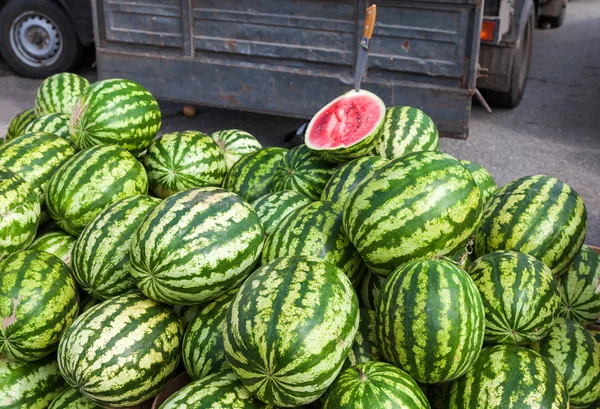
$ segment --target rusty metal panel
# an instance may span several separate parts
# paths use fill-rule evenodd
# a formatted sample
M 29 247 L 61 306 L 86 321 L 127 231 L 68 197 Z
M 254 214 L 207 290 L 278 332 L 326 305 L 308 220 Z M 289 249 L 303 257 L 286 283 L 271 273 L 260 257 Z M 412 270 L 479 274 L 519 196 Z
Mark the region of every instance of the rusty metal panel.
M 355 55 L 365 9 L 370 1 L 360 0 L 94 0 L 99 78 L 124 77 L 140 82 L 161 98 L 199 104 L 304 118 L 309 118 L 327 102 L 352 88 Z M 378 18 L 363 86 L 381 96 L 387 105 L 411 105 L 421 108 L 434 119 L 443 136 L 466 137 L 475 82 L 482 4 L 476 0 L 379 0 Z

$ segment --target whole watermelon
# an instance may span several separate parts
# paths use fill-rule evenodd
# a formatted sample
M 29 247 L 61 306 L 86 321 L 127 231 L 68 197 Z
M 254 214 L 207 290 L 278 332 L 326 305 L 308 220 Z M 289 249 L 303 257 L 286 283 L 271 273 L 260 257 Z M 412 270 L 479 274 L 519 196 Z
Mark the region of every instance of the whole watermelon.
M 101 406 L 115 408 L 134 406 L 153 396 L 165 386 L 175 371 L 181 357 L 180 347 L 183 334 L 183 329 L 179 320 L 170 307 L 150 300 L 138 293 L 134 293 L 115 297 L 93 307 L 78 317 L 66 331 L 61 339 L 58 350 L 59 369 L 66 382 L 72 387 L 77 389 L 88 399 Z
M 249 133 L 241 130 L 233 129 L 228 130 L 224 130 L 213 133 L 211 136 L 224 153 L 227 169 L 229 169 L 244 156 L 262 148 L 262 146 L 258 140 Z
M 333 265 L 316 258 L 301 256 L 278 258 L 255 271 L 242 285 L 229 308 L 224 333 L 225 354 L 227 360 L 246 388 L 261 401 L 274 405 L 286 407 L 295 407 L 315 401 L 324 393 L 337 376 L 342 367 L 354 340 L 359 325 L 358 302 L 350 281 L 342 271 Z
M 588 245 L 583 245 L 575 260 L 566 273 L 561 276 L 559 280 L 559 290 L 561 297 L 561 310 L 560 315 L 573 320 L 583 325 L 588 325 L 594 323 L 600 316 L 600 256 L 592 249 Z
M 34 108 L 30 108 L 21 112 L 14 117 L 11 121 L 8 126 L 7 132 L 4 138 L 5 141 L 9 141 L 9 140 L 24 134 L 25 129 L 29 123 L 36 119 Z
M 432 119 L 422 111 L 416 108 L 408 106 L 389 107 L 386 111 L 386 116 L 381 135 L 375 142 L 373 153 L 384 158 L 390 159 L 396 159 L 406 154 L 422 151 L 438 151 L 439 147 L 439 138 L 438 131 Z
M 344 370 L 335 381 L 325 396 L 323 409 L 363 409 L 382 408 L 415 409 L 429 409 L 430 407 L 425 396 L 417 384 L 408 374 L 392 365 L 381 362 L 365 362 Z
M 511 345 L 499 345 L 483 349 L 475 363 L 464 376 L 453 382 L 449 392 L 448 409 L 472 409 L 476 408 L 495 409 L 523 409 L 527 408 L 552 409 L 568 409 L 569 400 L 563 377 L 550 361 L 531 350 L 523 347 Z
M 100 406 L 98 406 L 88 399 L 75 388 L 68 388 L 64 391 L 53 400 L 48 409 L 100 409 Z
M 105 79 L 88 86 L 78 99 L 73 108 L 71 114 L 69 127 L 71 138 L 76 146 L 80 149 L 86 149 L 96 145 L 117 145 L 132 152 L 141 152 L 148 148 L 154 139 L 161 125 L 161 113 L 157 102 L 150 92 L 135 82 L 123 79 Z
M 390 162 L 380 157 L 374 156 L 355 159 L 349 162 L 335 171 L 325 186 L 321 195 L 321 200 L 326 201 L 331 201 L 337 208 L 342 209 L 351 193 L 355 190 L 358 185 L 373 174 L 373 171 Z
M 31 186 L 20 177 L 5 167 L 0 166 L 0 214 L 4 216 L 0 218 L 0 260 L 11 254 L 26 248 L 34 240 L 40 219 L 40 204 L 37 196 Z
M 3 324 L 0 328 L 0 353 L 13 360 L 22 361 L 34 361 L 47 356 L 55 350 L 64 331 L 73 321 L 78 314 L 79 306 L 76 285 L 66 265 L 55 256 L 49 253 L 33 250 L 28 250 L 13 254 L 0 262 L 0 320 Z
M 56 357 L 52 355 L 40 360 L 28 363 L 12 361 L 0 354 L 0 407 L 4 409 L 46 409 L 57 395 L 59 395 L 65 388 L 65 383 L 59 372 Z
M 586 236 L 587 214 L 583 200 L 570 186 L 554 178 L 541 175 L 520 178 L 509 183 L 497 192 L 487 205 L 481 222 L 476 233 L 475 254 L 478 257 L 497 250 L 511 250 L 531 255 L 550 267 L 554 274 L 561 274 L 570 266 L 576 257 Z
M 20 176 L 32 186 L 39 198 L 42 212 L 45 208 L 45 191 L 50 178 L 60 167 L 76 154 L 74 147 L 66 140 L 50 133 L 36 132 L 26 134 L 13 139 L 0 147 L 0 166 L 4 166 Z
M 56 232 L 51 232 L 38 236 L 28 248 L 30 250 L 44 251 L 54 255 L 63 261 L 67 267 L 71 268 L 71 263 L 72 253 L 76 240 L 73 236 L 61 231 L 54 231 Z
M 357 289 L 357 293 L 361 306 L 368 309 L 375 310 L 377 305 L 380 293 L 385 279 L 367 269 L 361 281 L 360 285 Z
M 231 409 L 273 409 L 273 407 L 262 402 L 254 398 L 240 382 L 235 374 L 230 371 L 225 371 L 219 373 L 213 374 L 191 383 L 176 392 L 167 399 L 160 407 L 160 409 L 188 409 L 192 408 Z
M 302 193 L 313 200 L 318 200 L 320 197 L 324 188 L 336 169 L 335 165 L 328 162 L 312 153 L 308 147 L 303 144 L 294 148 L 287 153 L 276 168 L 273 175 L 273 186 L 272 191 L 293 190 Z
M 73 252 L 73 274 L 81 288 L 99 300 L 103 300 L 132 291 L 137 289 L 135 280 L 130 273 L 130 245 L 132 237 L 144 218 L 161 200 L 143 195 L 136 195 L 118 201 L 109 206 L 96 216 L 77 239 Z
M 401 157 L 374 171 L 372 176 L 354 190 L 348 199 L 344 210 L 343 221 L 344 229 L 369 268 L 380 275 L 387 276 L 395 268 L 403 263 L 419 258 L 448 255 L 464 244 L 471 235 L 481 216 L 483 203 L 480 192 L 470 173 L 452 156 L 439 152 L 415 152 Z
M 547 337 L 531 345 L 532 349 L 551 361 L 565 380 L 571 407 L 586 407 L 600 399 L 600 346 L 589 331 L 573 321 L 559 317 Z
M 36 116 L 38 117 L 49 114 L 58 113 L 70 114 L 79 96 L 88 88 L 89 84 L 88 80 L 76 74 L 64 72 L 48 76 L 39 87 L 36 94 L 34 107 Z
M 498 189 L 496 184 L 493 178 L 489 172 L 479 164 L 466 160 L 460 160 L 460 162 L 472 175 L 477 185 L 481 192 L 484 203 L 488 202 Z
M 227 169 L 223 152 L 210 136 L 196 131 L 185 131 L 166 134 L 151 144 L 144 158 L 144 164 L 147 170 L 150 188 L 154 194 L 161 198 L 165 198 L 175 193 L 192 188 L 210 186 L 220 186 L 225 176 Z
M 387 278 L 381 291 L 377 311 L 378 342 L 384 358 L 407 372 L 417 381 L 423 383 L 436 383 L 449 381 L 460 377 L 473 365 L 482 347 L 485 330 L 484 307 L 476 285 L 466 272 L 451 262 L 440 259 L 423 259 L 403 264 Z
M 360 317 L 358 330 L 351 349 L 344 365 L 344 369 L 362 363 L 372 361 L 379 361 L 381 357 L 380 351 L 378 346 L 376 326 L 376 314 L 374 310 L 369 310 L 364 308 L 360 308 L 359 313 Z
M 23 133 L 41 132 L 50 133 L 66 139 L 70 139 L 69 130 L 69 123 L 70 117 L 68 114 L 60 113 L 54 113 L 41 116 L 28 124 Z
M 195 304 L 210 301 L 238 285 L 253 271 L 262 251 L 264 234 L 259 218 L 253 208 L 236 195 L 219 188 L 209 187 L 183 191 L 164 200 L 149 213 L 133 236 L 130 249 L 131 263 L 130 271 L 141 291 L 149 297 L 158 301 L 174 304 Z
M 542 339 L 550 332 L 560 311 L 560 297 L 556 281 L 550 269 L 542 263 L 531 256 L 521 253 L 509 251 L 498 251 L 484 256 L 476 260 L 467 270 L 473 279 L 481 294 L 485 311 L 486 331 L 485 342 L 489 344 L 501 343 L 514 344 L 525 344 Z
M 288 150 L 284 148 L 264 148 L 248 154 L 243 157 L 230 168 L 223 182 L 223 188 L 237 194 L 250 203 L 272 191 L 274 180 L 274 172 L 285 155 Z
M 195 317 L 190 323 L 184 335 L 182 347 L 182 355 L 183 361 L 186 371 L 192 379 L 200 379 L 213 373 L 217 373 L 229 369 L 229 365 L 226 360 L 223 343 L 223 331 L 229 306 L 233 298 L 237 293 L 237 287 L 235 289 L 220 297 L 204 305 L 197 313 Z
M 97 146 L 80 152 L 68 161 L 55 172 L 48 183 L 46 191 L 47 204 L 50 215 L 61 228 L 74 236 L 78 236 L 83 230 L 105 207 L 124 198 L 147 193 L 148 189 L 148 182 L 146 173 L 142 165 L 127 151 L 117 146 Z
M 293 212 L 277 226 L 275 230 L 266 240 L 261 260 L 265 264 L 280 257 L 301 255 L 318 257 L 339 267 L 349 278 L 354 286 L 358 285 L 362 278 L 365 268 L 361 258 L 342 230 L 342 213 L 335 208 L 332 202 L 326 202 L 316 201 Z
M 259 198 L 251 203 L 261 220 L 266 235 L 272 234 L 280 223 L 291 213 L 296 210 L 304 207 L 313 202 L 308 197 L 301 193 L 289 190 L 285 190 L 268 194 Z

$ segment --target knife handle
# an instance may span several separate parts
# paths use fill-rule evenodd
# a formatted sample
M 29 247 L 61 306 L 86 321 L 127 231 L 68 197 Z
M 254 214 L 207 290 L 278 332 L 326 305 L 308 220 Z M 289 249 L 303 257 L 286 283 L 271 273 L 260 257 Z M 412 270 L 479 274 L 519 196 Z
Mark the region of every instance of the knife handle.
M 371 39 L 373 31 L 375 25 L 376 15 L 376 5 L 374 4 L 366 9 L 365 16 L 364 28 L 363 37 L 367 39 Z

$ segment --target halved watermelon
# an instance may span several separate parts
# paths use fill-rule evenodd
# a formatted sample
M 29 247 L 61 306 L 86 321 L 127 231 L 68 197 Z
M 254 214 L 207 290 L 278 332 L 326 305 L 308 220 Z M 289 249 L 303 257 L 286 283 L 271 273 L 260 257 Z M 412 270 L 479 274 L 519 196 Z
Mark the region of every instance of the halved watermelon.
M 308 126 L 305 136 L 305 144 L 316 154 L 328 161 L 335 163 L 344 163 L 356 158 L 368 155 L 372 151 L 376 138 L 380 135 L 384 123 L 386 110 L 384 102 L 377 95 L 365 90 L 356 91 L 352 90 L 329 103 L 315 115 Z

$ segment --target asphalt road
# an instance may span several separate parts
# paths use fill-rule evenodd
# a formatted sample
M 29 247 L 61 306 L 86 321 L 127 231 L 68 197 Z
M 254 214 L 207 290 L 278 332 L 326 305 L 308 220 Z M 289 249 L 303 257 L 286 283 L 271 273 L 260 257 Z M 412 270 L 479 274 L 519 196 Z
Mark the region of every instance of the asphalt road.
M 452 155 L 478 162 L 490 171 L 499 186 L 524 175 L 543 174 L 554 176 L 572 186 L 584 199 L 588 212 L 588 232 L 586 243 L 600 245 L 600 0 L 575 0 L 569 3 L 565 26 L 556 30 L 536 30 L 534 37 L 534 51 L 528 87 L 523 102 L 515 110 L 496 110 L 489 115 L 479 106 L 474 106 L 471 121 L 470 138 L 465 141 L 443 139 L 440 148 Z M 266 145 L 283 145 L 282 136 L 300 126 L 301 121 L 285 118 L 215 109 L 204 108 L 192 119 L 174 117 L 165 119 L 162 132 L 191 129 L 209 132 L 226 128 L 241 128 L 253 133 Z M 11 73 L 0 61 L 0 135 L 4 134 L 7 123 L 14 114 L 32 105 L 37 87 L 40 81 L 20 78 Z M 81 72 L 92 80 L 95 76 L 93 70 L 87 66 Z

